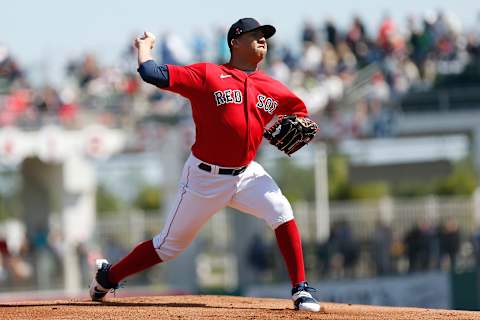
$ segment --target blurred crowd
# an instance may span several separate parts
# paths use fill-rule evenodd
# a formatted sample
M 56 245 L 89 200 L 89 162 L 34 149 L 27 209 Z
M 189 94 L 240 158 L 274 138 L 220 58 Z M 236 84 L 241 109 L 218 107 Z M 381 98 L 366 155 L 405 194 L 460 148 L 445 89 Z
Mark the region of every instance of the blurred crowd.
M 330 118 L 321 133 L 331 138 L 344 137 L 383 136 L 392 134 L 392 112 L 391 103 L 413 88 L 430 89 L 440 75 L 461 73 L 467 64 L 480 57 L 480 13 L 475 26 L 462 26 L 461 22 L 449 13 L 440 11 L 409 16 L 404 23 L 399 23 L 388 16 L 384 17 L 376 30 L 368 30 L 363 18 L 356 15 L 348 26 L 340 26 L 332 19 L 323 22 L 307 20 L 299 32 L 299 40 L 284 46 L 276 37 L 271 39 L 269 54 L 262 68 L 275 78 L 289 85 L 305 102 L 314 116 Z M 34 128 L 51 122 L 73 128 L 96 122 L 112 127 L 133 127 L 144 119 L 152 116 L 177 117 L 189 112 L 184 100 L 142 83 L 136 72 L 135 50 L 129 40 L 127 45 L 118 63 L 105 65 L 93 54 L 72 58 L 65 68 L 64 78 L 58 87 L 45 83 L 37 87 L 31 84 L 27 67 L 20 64 L 8 48 L 0 45 L 0 126 L 17 125 Z M 160 34 L 156 52 L 158 61 L 162 63 L 187 64 L 197 61 L 210 61 L 221 63 L 228 61 L 229 53 L 223 28 L 219 28 L 211 38 L 197 31 L 189 42 L 173 33 Z
M 27 230 L 22 222 L 15 220 L 10 220 L 5 224 L 1 224 L 0 237 L 0 288 L 32 289 L 41 290 L 61 289 L 64 285 L 64 265 L 67 248 L 63 233 L 58 227 L 44 227 L 33 230 Z M 101 248 L 90 245 L 85 242 L 76 242 L 74 247 L 75 259 L 82 283 L 88 283 L 91 276 L 91 270 L 96 260 L 103 257 L 113 261 L 119 261 L 127 252 L 126 245 L 119 241 L 118 237 L 108 236 L 102 244 Z
M 453 271 L 459 268 L 467 269 L 480 264 L 480 230 L 469 236 L 460 230 L 458 223 L 454 217 L 450 217 L 437 224 L 420 221 L 412 226 L 403 233 L 394 232 L 391 226 L 378 221 L 373 232 L 366 240 L 356 236 L 355 227 L 346 221 L 338 221 L 332 225 L 329 239 L 323 243 L 304 241 L 303 245 L 307 268 L 311 278 L 323 279 L 356 278 L 362 277 L 383 276 L 435 270 Z M 266 280 L 275 280 L 282 277 L 281 258 L 276 252 L 276 243 L 258 236 L 251 241 L 248 252 L 248 259 L 250 264 L 256 271 L 258 276 Z
M 366 239 L 358 237 L 358 232 L 352 224 L 346 221 L 338 221 L 332 225 L 329 239 L 323 243 L 303 241 L 303 248 L 307 270 L 311 279 L 347 279 L 394 275 L 435 270 L 451 271 L 460 268 L 466 269 L 480 265 L 480 230 L 471 234 L 462 231 L 454 217 L 450 217 L 437 224 L 420 221 L 401 233 L 393 230 L 391 226 L 378 222 L 373 231 Z M 38 230 L 30 233 L 18 232 L 15 237 L 5 237 L 5 233 L 0 233 L 0 287 L 47 289 L 62 288 L 64 279 L 64 267 L 65 243 L 59 230 L 53 228 L 49 230 Z M 249 240 L 245 258 L 255 274 L 255 280 L 268 282 L 283 281 L 285 276 L 282 258 L 274 240 L 258 234 Z M 112 261 L 118 261 L 129 251 L 130 245 L 122 241 L 120 234 L 112 234 L 105 237 L 100 246 L 94 246 L 84 243 L 78 243 L 75 249 L 77 257 L 78 269 L 81 274 L 82 283 L 88 283 L 94 260 L 102 257 Z M 129 284 L 146 285 L 151 284 L 150 274 L 146 273 L 129 280 Z

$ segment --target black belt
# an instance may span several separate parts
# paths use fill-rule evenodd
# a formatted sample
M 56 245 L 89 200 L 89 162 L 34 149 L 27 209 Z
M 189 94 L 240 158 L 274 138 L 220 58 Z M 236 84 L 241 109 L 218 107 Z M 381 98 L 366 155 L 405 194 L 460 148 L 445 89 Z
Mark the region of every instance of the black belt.
M 219 168 L 218 173 L 218 174 L 227 175 L 231 175 L 236 176 L 242 173 L 246 170 L 247 166 L 246 166 L 239 168 L 235 169 L 223 168 Z M 212 166 L 209 165 L 205 163 L 200 163 L 198 166 L 200 169 L 208 172 L 212 172 Z

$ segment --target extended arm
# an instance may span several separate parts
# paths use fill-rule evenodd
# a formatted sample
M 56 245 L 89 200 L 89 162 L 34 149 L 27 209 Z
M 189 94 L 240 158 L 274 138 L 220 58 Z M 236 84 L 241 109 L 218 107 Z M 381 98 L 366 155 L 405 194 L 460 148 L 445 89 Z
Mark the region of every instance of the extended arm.
M 169 74 L 168 69 L 166 65 L 159 65 L 153 60 L 148 60 L 140 65 L 137 71 L 138 71 L 142 79 L 146 82 L 156 86 L 160 88 L 165 88 L 169 86 Z
M 137 70 L 144 81 L 151 84 L 161 88 L 165 88 L 169 86 L 169 74 L 168 69 L 166 65 L 158 65 L 153 59 L 152 50 L 155 44 L 155 36 L 149 32 L 145 32 L 143 36 L 135 39 L 135 46 L 138 50 L 138 63 L 139 67 Z

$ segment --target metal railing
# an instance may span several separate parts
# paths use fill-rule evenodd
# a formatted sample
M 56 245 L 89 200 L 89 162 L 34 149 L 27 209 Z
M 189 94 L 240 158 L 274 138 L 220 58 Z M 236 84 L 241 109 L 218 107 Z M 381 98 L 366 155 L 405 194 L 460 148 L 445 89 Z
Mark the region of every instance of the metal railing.
M 395 234 L 402 236 L 416 224 L 426 222 L 434 226 L 448 218 L 454 218 L 458 223 L 463 240 L 467 241 L 477 229 L 480 206 L 479 191 L 472 196 L 452 197 L 430 197 L 411 199 L 393 199 L 387 198 L 373 201 L 350 201 L 334 202 L 330 204 L 330 227 L 340 222 L 346 222 L 350 226 L 353 237 L 359 244 L 368 244 L 373 238 L 377 222 L 381 220 L 387 223 Z M 79 247 L 79 261 L 82 265 L 82 281 L 86 282 L 91 275 L 91 268 L 88 264 L 95 258 L 106 254 L 117 255 L 114 259 L 119 259 L 129 251 L 139 242 L 152 237 L 162 229 L 166 214 L 160 211 L 148 213 L 134 210 L 118 213 L 98 219 L 94 234 L 90 242 Z M 196 251 L 199 255 L 195 261 L 200 264 L 197 270 L 209 270 L 213 273 L 197 275 L 201 285 L 208 285 L 225 277 L 213 271 L 221 266 L 225 272 L 233 272 L 229 266 L 236 265 L 236 261 L 246 258 L 233 249 L 240 243 L 245 243 L 244 248 L 248 247 L 247 242 L 251 245 L 252 237 L 237 237 L 242 234 L 233 214 L 221 212 L 215 215 L 204 227 L 196 241 Z M 61 267 L 52 268 L 56 265 L 54 255 L 51 250 L 22 254 L 22 264 L 16 261 L 17 267 L 28 267 L 32 269 L 30 276 L 19 279 L 17 274 L 13 274 L 11 269 L 13 265 L 3 257 L 1 268 L 0 291 L 11 290 L 31 290 L 61 288 Z M 316 243 L 316 220 L 314 204 L 304 202 L 293 205 L 297 222 L 305 245 Z M 146 285 L 153 283 L 168 283 L 168 276 L 163 268 L 155 268 L 141 277 L 129 279 L 129 286 Z M 362 271 L 359 275 L 371 275 L 375 274 L 371 260 L 372 254 L 368 245 L 362 247 L 358 266 Z M 254 223 L 255 229 L 271 248 L 275 248 L 274 234 L 268 226 L 259 221 Z M 306 251 L 306 265 L 318 270 L 318 262 L 312 262 L 311 252 Z M 276 257 L 274 270 L 279 269 L 277 265 L 281 264 L 281 259 Z M 217 265 L 208 265 L 209 260 L 213 264 Z
M 462 86 L 462 87 L 439 89 L 434 89 L 426 91 L 417 92 L 413 92 L 406 95 L 399 102 L 399 109 L 403 112 L 444 112 L 476 110 L 480 110 L 480 86 Z

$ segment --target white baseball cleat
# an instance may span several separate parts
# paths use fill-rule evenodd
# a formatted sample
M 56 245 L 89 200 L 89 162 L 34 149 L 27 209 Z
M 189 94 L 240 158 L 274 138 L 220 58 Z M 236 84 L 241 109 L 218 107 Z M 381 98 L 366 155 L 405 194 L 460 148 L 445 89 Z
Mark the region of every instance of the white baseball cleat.
M 111 266 L 106 259 L 96 259 L 96 273 L 92 280 L 90 285 L 89 292 L 92 301 L 102 301 L 107 293 L 118 288 L 118 284 L 111 284 L 108 278 L 108 272 Z
M 318 302 L 312 296 L 309 291 L 317 291 L 315 288 L 309 287 L 307 282 L 303 282 L 295 286 L 292 290 L 292 299 L 294 304 L 295 310 L 298 310 L 314 312 L 320 312 L 320 306 Z

